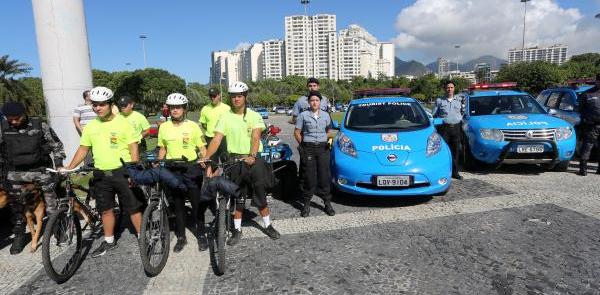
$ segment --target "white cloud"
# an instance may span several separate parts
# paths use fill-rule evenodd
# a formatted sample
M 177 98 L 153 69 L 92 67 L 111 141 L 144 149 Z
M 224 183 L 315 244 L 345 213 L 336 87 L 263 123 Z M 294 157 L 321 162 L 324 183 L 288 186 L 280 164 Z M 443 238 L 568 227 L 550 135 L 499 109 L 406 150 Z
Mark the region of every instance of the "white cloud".
M 506 59 L 508 48 L 520 48 L 522 43 L 523 17 L 523 5 L 520 1 L 494 0 L 417 0 L 412 5 L 405 8 L 397 15 L 396 28 L 399 34 L 393 39 L 398 49 L 397 55 L 401 58 L 406 59 L 421 57 L 427 62 L 439 57 L 445 57 L 455 61 L 457 54 L 464 61 L 483 55 L 489 54 Z M 578 9 L 560 7 L 555 0 L 535 0 L 527 3 L 526 46 L 536 45 L 545 46 L 560 43 L 569 45 L 569 55 L 593 51 L 600 52 L 600 26 L 597 19 L 585 18 Z M 457 50 L 453 47 L 457 44 L 461 47 Z

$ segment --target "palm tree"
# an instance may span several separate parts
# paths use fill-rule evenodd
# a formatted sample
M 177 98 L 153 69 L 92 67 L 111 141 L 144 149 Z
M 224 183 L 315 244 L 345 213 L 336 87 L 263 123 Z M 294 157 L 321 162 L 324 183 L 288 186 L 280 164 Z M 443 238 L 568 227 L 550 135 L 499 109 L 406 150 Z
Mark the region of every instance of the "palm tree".
M 25 100 L 30 93 L 29 89 L 19 80 L 14 78 L 15 76 L 27 74 L 31 71 L 31 67 L 28 65 L 17 60 L 11 60 L 8 55 L 0 56 L 0 100 L 4 102 L 11 99 L 20 101 Z

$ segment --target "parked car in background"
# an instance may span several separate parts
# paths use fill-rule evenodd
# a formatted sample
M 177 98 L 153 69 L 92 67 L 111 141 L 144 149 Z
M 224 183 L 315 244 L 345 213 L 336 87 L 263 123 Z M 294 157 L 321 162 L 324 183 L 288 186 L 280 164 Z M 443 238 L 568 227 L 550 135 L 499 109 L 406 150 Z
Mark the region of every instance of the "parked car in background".
M 286 114 L 286 108 L 282 106 L 278 106 L 274 108 L 276 109 L 274 110 L 276 114 Z
M 264 119 L 268 119 L 269 115 L 269 113 L 267 109 L 268 108 L 261 107 L 257 107 L 256 109 L 256 113 L 257 111 L 261 116 Z

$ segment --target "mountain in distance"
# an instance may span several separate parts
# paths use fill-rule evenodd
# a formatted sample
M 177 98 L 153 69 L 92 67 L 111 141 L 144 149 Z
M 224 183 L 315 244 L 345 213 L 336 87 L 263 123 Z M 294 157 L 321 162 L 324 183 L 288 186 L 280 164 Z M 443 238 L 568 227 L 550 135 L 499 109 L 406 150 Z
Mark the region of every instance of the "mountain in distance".
M 404 61 L 396 57 L 395 60 L 395 75 L 398 76 L 404 75 L 417 76 L 421 76 L 426 74 L 431 71 L 426 68 L 423 64 L 419 62 L 414 60 L 408 61 Z
M 479 57 L 462 64 L 459 64 L 459 71 L 472 71 L 475 65 L 479 63 L 486 63 L 491 65 L 491 70 L 498 70 L 502 64 L 508 63 L 507 61 L 490 55 L 486 55 Z M 426 65 L 429 70 L 433 72 L 437 72 L 438 68 L 438 64 L 437 60 L 433 62 Z M 450 62 L 449 68 L 452 70 L 456 70 L 456 63 Z

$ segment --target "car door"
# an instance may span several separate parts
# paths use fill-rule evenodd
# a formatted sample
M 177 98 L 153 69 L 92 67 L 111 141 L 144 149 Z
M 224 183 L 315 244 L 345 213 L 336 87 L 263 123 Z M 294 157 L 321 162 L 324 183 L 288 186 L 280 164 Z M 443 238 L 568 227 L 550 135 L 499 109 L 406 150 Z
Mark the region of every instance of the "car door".
M 579 122 L 579 114 L 575 111 L 576 103 L 576 98 L 571 91 L 565 90 L 558 90 L 556 91 L 552 91 L 548 98 L 545 106 L 549 114 L 553 116 L 557 117 L 569 122 L 573 125 L 577 125 Z
M 551 92 L 550 90 L 544 90 L 537 96 L 536 100 L 539 104 L 545 108 L 546 108 L 546 104 L 548 97 Z

